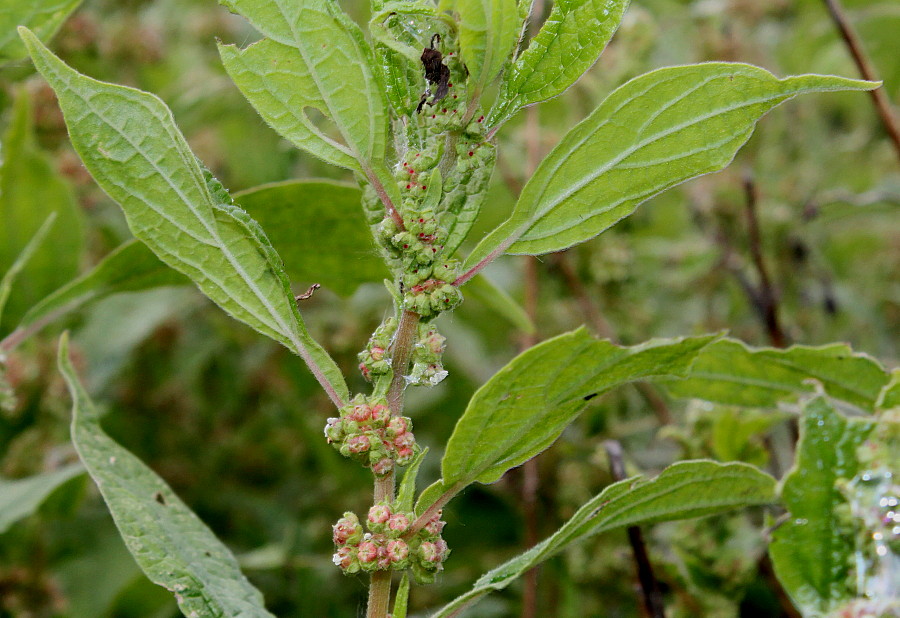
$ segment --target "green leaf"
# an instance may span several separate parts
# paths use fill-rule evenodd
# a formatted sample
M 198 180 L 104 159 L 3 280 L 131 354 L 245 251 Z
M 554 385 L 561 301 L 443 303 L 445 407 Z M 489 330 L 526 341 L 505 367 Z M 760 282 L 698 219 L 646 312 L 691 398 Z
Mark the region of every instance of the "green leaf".
M 8 0 L 0 4 L 0 63 L 23 58 L 28 54 L 16 32 L 17 26 L 25 26 L 32 30 L 41 39 L 49 41 L 72 12 L 81 4 L 81 0 Z
M 553 3 L 552 11 L 539 31 L 527 48 L 504 74 L 498 99 L 489 115 L 487 126 L 494 127 L 504 122 L 521 108 L 559 95 L 577 81 L 579 77 L 595 63 L 615 32 L 629 3 L 629 0 L 559 0 Z
M 291 281 L 307 285 L 316 282 L 342 296 L 349 296 L 363 283 L 381 281 L 390 274 L 382 261 L 374 257 L 375 249 L 370 232 L 360 212 L 361 191 L 356 186 L 328 181 L 288 181 L 254 188 L 235 195 L 245 210 L 268 231 L 268 237 L 284 261 L 285 270 Z
M 521 24 L 519 19 L 515 0 L 453 0 L 447 3 L 459 16 L 458 24 L 460 53 L 469 72 L 470 90 L 478 96 L 486 86 L 501 72 L 516 44 Z
M 490 592 L 503 589 L 531 568 L 573 544 L 591 536 L 612 529 L 709 515 L 747 506 L 773 503 L 775 483 L 773 478 L 753 467 L 742 463 L 721 464 L 709 461 L 684 461 L 666 468 L 656 479 L 648 480 L 639 477 L 622 481 L 609 486 L 579 509 L 573 517 L 553 535 L 526 552 L 487 573 L 477 580 L 471 591 L 453 601 L 431 617 L 435 618 L 450 616 Z
M 156 287 L 189 284 L 189 280 L 160 261 L 147 246 L 136 240 L 131 240 L 112 251 L 91 270 L 46 297 L 26 314 L 16 330 L 28 330 L 31 335 L 41 327 L 89 304 L 116 293 L 139 291 Z
M 516 357 L 477 391 L 456 426 L 447 446 L 442 463 L 443 484 L 448 487 L 464 486 L 474 481 L 485 483 L 495 482 L 510 468 L 520 465 L 551 445 L 567 425 L 579 415 L 591 398 L 623 384 L 652 377 L 685 375 L 697 354 L 716 337 L 710 336 L 652 341 L 630 348 L 595 339 L 582 328 L 541 343 Z
M 280 260 L 260 228 L 244 211 L 232 204 L 223 188 L 202 169 L 175 124 L 168 107 L 156 96 L 126 87 L 99 82 L 74 71 L 45 48 L 27 29 L 19 29 L 37 67 L 57 94 L 74 147 L 97 182 L 123 209 L 132 232 L 166 263 L 191 278 L 201 290 L 229 314 L 288 347 L 304 359 L 336 405 L 347 398 L 347 389 L 337 365 L 305 329 Z
M 402 577 L 395 596 L 393 610 L 391 614 L 391 618 L 406 618 L 408 609 L 408 600 L 410 588 L 410 581 L 408 571 L 405 571 Z
M 84 472 L 84 467 L 78 462 L 53 471 L 21 479 L 13 480 L 0 479 L 0 534 L 6 532 L 12 524 L 32 514 L 54 490 L 72 478 Z
M 470 297 L 506 319 L 514 326 L 522 332 L 528 334 L 532 334 L 536 332 L 535 326 L 523 308 L 508 294 L 483 274 L 480 274 L 469 281 L 465 287 L 466 298 Z
M 234 46 L 218 46 L 226 70 L 243 93 L 264 119 L 279 133 L 297 146 L 331 163 L 359 171 L 384 160 L 387 129 L 386 105 L 381 87 L 373 71 L 372 53 L 357 26 L 343 14 L 336 3 L 319 0 L 221 0 L 224 5 L 242 15 L 268 37 L 242 50 Z M 316 109 L 334 123 L 339 135 L 338 140 L 327 135 L 308 117 L 306 108 Z
M 750 136 L 758 119 L 776 105 L 800 93 L 841 90 L 870 90 L 879 84 L 830 76 L 807 75 L 778 79 L 759 67 L 734 63 L 705 63 L 656 70 L 636 78 L 612 92 L 589 117 L 572 129 L 544 160 L 526 184 L 509 219 L 482 241 L 467 259 L 467 267 L 505 251 L 516 254 L 540 254 L 557 251 L 592 238 L 631 213 L 646 199 L 691 178 L 724 168 Z
M 45 239 L 56 218 L 56 213 L 51 213 L 30 240 L 0 280 L 0 318 L 15 280 L 37 249 Z
M 883 388 L 876 403 L 876 409 L 882 411 L 891 410 L 900 407 L 900 369 L 894 369 L 891 375 L 889 383 Z
M 847 503 L 836 486 L 839 480 L 850 480 L 859 468 L 856 454 L 857 448 L 864 442 L 874 426 L 872 422 L 860 419 L 846 419 L 835 412 L 823 397 L 817 397 L 807 404 L 801 422 L 801 435 L 795 466 L 783 481 L 782 498 L 791 518 L 776 529 L 769 550 L 777 577 L 804 615 L 823 615 L 856 594 L 849 577 L 855 549 L 854 534 L 841 520 L 839 509 Z
M 415 494 L 416 482 L 420 466 L 426 455 L 429 449 L 426 447 L 417 454 L 409 464 L 404 474 L 398 490 L 395 502 L 397 506 L 395 510 L 404 512 L 413 511 L 413 502 Z
M 880 391 L 888 381 L 888 375 L 878 363 L 867 355 L 855 353 L 846 344 L 833 344 L 821 347 L 793 346 L 787 349 L 751 348 L 738 341 L 723 339 L 709 346 L 699 354 L 688 377 L 683 380 L 668 382 L 664 385 L 674 396 L 698 398 L 725 404 L 750 407 L 775 407 L 778 402 L 812 392 L 816 388 L 809 380 L 816 380 L 830 396 L 868 411 L 873 409 Z
M 234 556 L 177 496 L 165 482 L 137 458 L 106 435 L 100 426 L 99 414 L 79 380 L 69 357 L 68 338 L 65 334 L 60 343 L 58 366 L 66 380 L 73 400 L 72 441 L 87 470 L 97 485 L 129 550 L 145 574 L 155 583 L 173 592 L 183 613 L 187 616 L 218 618 L 222 616 L 253 618 L 272 615 L 264 609 L 262 595 L 243 575 Z
M 10 124 L 3 140 L 4 158 L 0 172 L 0 273 L 8 271 L 48 217 L 55 212 L 56 221 L 41 248 L 33 253 L 19 275 L 19 281 L 28 283 L 14 287 L 10 295 L 0 333 L 6 332 L 19 321 L 31 306 L 76 275 L 84 243 L 83 222 L 81 212 L 69 186 L 60 176 L 46 156 L 37 146 L 34 139 L 30 105 L 26 91 L 21 88 L 17 95 Z

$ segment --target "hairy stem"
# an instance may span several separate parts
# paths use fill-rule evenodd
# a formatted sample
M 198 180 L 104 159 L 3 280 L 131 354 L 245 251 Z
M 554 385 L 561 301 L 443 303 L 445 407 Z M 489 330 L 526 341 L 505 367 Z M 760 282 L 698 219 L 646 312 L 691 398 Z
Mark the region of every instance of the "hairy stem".
M 393 377 L 387 395 L 388 406 L 393 416 L 401 416 L 403 411 L 403 395 L 406 385 L 405 377 L 416 339 L 416 335 L 420 317 L 417 313 L 405 309 L 401 316 L 391 349 Z M 391 571 L 374 571 L 370 579 L 367 618 L 385 618 L 388 612 L 391 589 Z M 374 484 L 374 504 L 384 500 L 393 502 L 395 491 L 395 472 L 392 471 L 380 477 L 376 476 Z

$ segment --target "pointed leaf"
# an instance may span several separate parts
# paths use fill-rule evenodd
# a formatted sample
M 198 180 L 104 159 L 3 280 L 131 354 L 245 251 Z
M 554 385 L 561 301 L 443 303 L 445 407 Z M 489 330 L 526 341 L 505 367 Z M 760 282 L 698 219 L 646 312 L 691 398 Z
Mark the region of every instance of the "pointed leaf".
M 10 123 L 3 140 L 4 159 L 0 171 L 0 272 L 7 271 L 51 213 L 56 213 L 56 221 L 41 248 L 35 251 L 19 275 L 19 281 L 28 283 L 13 288 L 5 310 L 5 316 L 0 333 L 9 331 L 31 306 L 76 275 L 84 243 L 83 218 L 80 209 L 70 188 L 35 142 L 30 102 L 26 90 L 20 89 L 16 98 Z
M 387 123 L 384 95 L 373 71 L 372 53 L 357 26 L 342 13 L 337 3 L 320 0 L 221 0 L 224 5 L 245 17 L 268 38 L 241 50 L 233 46 L 219 46 L 225 69 L 257 111 L 276 131 L 299 147 L 334 164 L 360 171 L 384 160 Z M 307 106 L 318 110 L 334 123 L 340 136 L 339 140 L 331 139 L 311 121 L 306 112 Z
M 12 524 L 34 513 L 49 495 L 57 488 L 70 479 L 84 472 L 84 467 L 78 462 L 53 471 L 21 479 L 11 480 L 0 478 L 0 534 L 6 532 Z
M 191 510 L 178 498 L 167 484 L 148 467 L 104 433 L 99 422 L 99 415 L 72 366 L 68 351 L 68 339 L 65 335 L 60 342 L 59 367 L 67 382 L 73 401 L 72 440 L 78 453 L 98 487 L 128 548 L 143 571 L 152 581 L 174 592 L 180 608 L 186 616 L 217 618 L 224 616 L 255 618 L 273 616 L 264 609 L 261 593 L 253 587 L 241 572 L 233 554 Z
M 234 317 L 287 346 L 303 358 L 336 404 L 347 398 L 347 389 L 337 365 L 309 335 L 300 316 L 280 261 L 261 229 L 244 211 L 232 204 L 222 186 L 203 170 L 176 126 L 167 105 L 153 95 L 126 87 L 99 82 L 78 73 L 60 61 L 26 29 L 19 28 L 36 66 L 57 94 L 74 147 L 97 182 L 123 209 L 132 232 L 166 263 L 191 278 L 205 294 Z
M 17 60 L 27 56 L 27 52 L 22 42 L 17 35 L 16 28 L 21 25 L 30 28 L 41 39 L 49 41 L 72 12 L 81 4 L 81 0 L 8 0 L 0 4 L 0 63 L 11 60 Z
M 776 105 L 800 93 L 839 90 L 869 90 L 879 84 L 830 76 L 807 75 L 778 79 L 759 67 L 734 63 L 705 63 L 657 70 L 633 79 L 613 92 L 588 118 L 572 129 L 543 161 L 523 189 L 511 217 L 478 245 L 466 261 L 469 267 L 503 251 L 516 254 L 540 254 L 560 250 L 592 238 L 631 213 L 646 199 L 691 178 L 724 168 L 750 136 L 758 119 Z
M 268 237 L 284 261 L 285 270 L 291 281 L 304 285 L 318 283 L 342 296 L 351 296 L 362 283 L 381 281 L 390 274 L 383 262 L 373 257 L 375 249 L 371 234 L 360 211 L 361 191 L 356 186 L 328 181 L 287 181 L 254 188 L 235 195 L 245 210 L 268 231 Z
M 426 447 L 417 454 L 409 464 L 404 474 L 398 490 L 395 502 L 398 507 L 394 510 L 406 512 L 413 510 L 413 502 L 415 494 L 417 476 L 419 471 L 420 466 L 426 455 L 429 449 Z
M 458 23 L 460 52 L 469 72 L 469 81 L 472 91 L 478 93 L 498 75 L 506 63 L 516 43 L 521 23 L 519 18 L 515 0 L 454 0 L 449 3 L 459 17 Z
M 456 426 L 447 446 L 442 463 L 443 482 L 446 486 L 465 485 L 474 481 L 485 483 L 495 482 L 510 468 L 520 465 L 551 445 L 567 425 L 579 415 L 590 399 L 622 384 L 653 377 L 685 375 L 697 354 L 716 337 L 712 336 L 652 341 L 630 348 L 595 339 L 583 328 L 546 341 L 528 350 L 511 361 L 476 392 Z
M 791 518 L 775 530 L 769 550 L 776 575 L 793 600 L 805 615 L 824 615 L 856 594 L 849 579 L 855 546 L 853 532 L 842 523 L 839 511 L 847 502 L 835 484 L 841 479 L 848 480 L 855 476 L 859 467 L 856 452 L 874 427 L 871 421 L 845 418 L 835 412 L 822 396 L 807 403 L 801 422 L 801 434 L 795 466 L 783 481 L 782 498 Z
M 738 341 L 724 339 L 709 346 L 701 352 L 686 379 L 664 383 L 666 387 L 674 396 L 698 398 L 730 405 L 753 407 L 774 407 L 779 402 L 812 392 L 816 386 L 808 381 L 812 379 L 821 384 L 829 396 L 871 412 L 880 391 L 888 381 L 888 374 L 876 361 L 867 355 L 855 353 L 846 344 L 833 344 L 821 347 L 793 346 L 787 349 L 751 348 Z
M 489 115 L 487 126 L 494 127 L 502 123 L 521 108 L 559 95 L 577 81 L 579 77 L 595 63 L 615 32 L 628 5 L 628 0 L 559 0 L 553 3 L 552 11 L 538 33 L 505 74 L 501 83 L 500 95 Z
M 490 592 L 503 589 L 531 568 L 573 544 L 595 534 L 617 528 L 703 516 L 749 506 L 771 503 L 775 500 L 773 478 L 753 467 L 742 463 L 721 464 L 709 461 L 684 461 L 670 466 L 655 479 L 648 480 L 638 477 L 613 484 L 580 508 L 572 518 L 553 535 L 526 552 L 487 573 L 477 580 L 472 590 L 433 614 L 432 618 L 450 616 Z

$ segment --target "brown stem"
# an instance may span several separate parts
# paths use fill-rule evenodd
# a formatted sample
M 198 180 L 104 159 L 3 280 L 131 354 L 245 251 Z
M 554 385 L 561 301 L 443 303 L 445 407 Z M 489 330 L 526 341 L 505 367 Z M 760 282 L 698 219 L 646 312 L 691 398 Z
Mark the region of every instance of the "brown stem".
M 649 615 L 654 618 L 665 618 L 664 606 L 659 586 L 654 574 L 642 536 L 639 526 L 629 526 L 627 530 L 629 541 L 631 545 L 643 598 L 644 606 Z M 608 440 L 604 443 L 613 476 L 618 481 L 626 478 L 626 474 L 621 446 L 619 442 L 614 440 Z
M 406 310 L 401 315 L 400 319 L 391 349 L 391 365 L 393 374 L 387 395 L 388 406 L 393 416 L 401 416 L 403 411 L 403 395 L 406 385 L 405 377 L 416 339 L 416 334 L 420 317 L 417 313 Z M 391 589 L 391 575 L 389 571 L 374 571 L 370 579 L 367 618 L 385 618 L 388 612 Z M 374 484 L 374 503 L 384 500 L 393 501 L 395 492 L 395 474 L 393 470 L 382 476 L 376 476 Z
M 763 258 L 761 236 L 757 212 L 758 193 L 754 180 L 750 174 L 746 174 L 743 183 L 746 199 L 745 201 L 748 231 L 748 242 L 751 260 L 757 272 L 759 283 L 755 296 L 758 309 L 772 345 L 776 347 L 785 347 L 788 340 L 780 324 L 777 295 L 775 291 L 767 268 Z
M 870 60 L 867 56 L 857 35 L 847 18 L 838 0 L 824 0 L 830 14 L 853 58 L 863 78 L 870 81 L 879 81 L 878 77 Z M 900 158 L 900 128 L 892 112 L 890 101 L 883 87 L 869 91 L 877 112 Z

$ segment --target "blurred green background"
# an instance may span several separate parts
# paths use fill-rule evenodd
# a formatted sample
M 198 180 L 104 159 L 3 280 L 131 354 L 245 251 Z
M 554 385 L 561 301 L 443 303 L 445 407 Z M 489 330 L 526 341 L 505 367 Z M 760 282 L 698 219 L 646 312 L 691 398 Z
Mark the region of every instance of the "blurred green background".
M 68 439 L 69 399 L 55 365 L 55 346 L 61 329 L 70 328 L 79 369 L 106 412 L 103 425 L 114 438 L 152 467 L 238 555 L 245 571 L 277 616 L 354 616 L 364 614 L 367 579 L 343 576 L 331 563 L 330 525 L 346 510 L 365 511 L 370 500 L 371 474 L 341 458 L 321 437 L 330 404 L 300 360 L 222 313 L 192 287 L 171 287 L 110 297 L 49 328 L 9 355 L 6 376 L 15 397 L 0 413 L 0 476 L 10 479 L 54 469 L 76 458 Z M 774 344 L 752 299 L 758 284 L 747 223 L 747 180 L 756 194 L 762 255 L 777 293 L 780 323 L 788 340 L 812 345 L 844 340 L 896 367 L 900 318 L 900 164 L 867 96 L 861 92 L 807 96 L 773 110 L 726 171 L 687 183 L 644 204 L 637 213 L 591 242 L 539 260 L 537 322 L 541 339 L 583 324 L 631 344 L 658 337 L 724 330 L 754 345 Z M 232 192 L 293 177 L 350 180 L 347 173 L 297 151 L 266 126 L 225 76 L 214 42 L 247 44 L 259 37 L 249 25 L 211 0 L 84 0 L 50 45 L 68 64 L 93 77 L 154 92 L 168 104 L 196 154 Z M 482 218 L 469 240 L 476 240 L 506 217 L 525 178 L 527 141 L 536 139 L 545 153 L 611 90 L 633 76 L 666 65 L 712 60 L 737 60 L 758 64 L 779 75 L 814 72 L 858 76 L 820 0 L 634 0 L 602 60 L 563 96 L 538 106 L 539 132 L 526 129 L 524 113 L 499 132 L 500 160 Z M 47 243 L 14 288 L 0 326 L 0 339 L 11 331 L 29 306 L 131 237 L 119 209 L 93 184 L 68 142 L 54 95 L 25 60 L 0 65 L 0 117 L 4 162 L 2 199 L 32 204 L 32 211 L 5 214 L 0 224 L 0 265 L 4 270 L 51 209 L 60 216 Z M 611 479 L 601 441 L 622 440 L 631 470 L 653 473 L 677 458 L 700 457 L 747 461 L 781 475 L 792 460 L 791 428 L 787 413 L 752 413 L 653 398 L 633 387 L 598 399 L 538 462 L 541 482 L 536 509 L 540 537 L 546 536 Z M 94 486 L 83 475 L 65 484 L 33 515 L 0 533 L 0 617 L 166 617 L 179 615 L 170 594 L 147 581 L 129 556 Z M 749 512 L 697 522 L 659 525 L 646 533 L 672 616 L 789 616 L 763 560 L 762 512 Z M 419 478 L 422 488 L 437 477 L 442 447 L 473 391 L 518 351 L 523 334 L 475 297 L 438 323 L 448 340 L 446 364 L 451 376 L 435 389 L 410 391 L 408 407 L 420 443 L 432 449 Z M 466 590 L 478 575 L 525 548 L 520 474 L 516 470 L 496 485 L 472 487 L 445 510 L 445 537 L 453 552 L 437 585 L 413 589 L 411 610 L 422 613 Z M 640 616 L 633 566 L 624 532 L 603 535 L 548 562 L 540 571 L 539 616 Z M 344 369 L 352 390 L 364 390 L 355 356 L 390 307 L 382 283 L 365 283 L 341 297 L 324 286 L 303 308 L 306 323 Z M 846 0 L 845 5 L 892 100 L 900 101 L 900 4 L 890 0 Z M 487 271 L 513 298 L 523 299 L 523 260 L 507 256 Z M 471 616 L 514 616 L 520 613 L 521 585 L 479 603 Z M 366 2 L 341 2 L 360 24 L 369 19 Z M 662 428 L 663 406 L 674 420 Z M 314 281 L 296 281 L 299 292 Z M 291 222 L 302 235 L 304 220 Z

